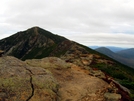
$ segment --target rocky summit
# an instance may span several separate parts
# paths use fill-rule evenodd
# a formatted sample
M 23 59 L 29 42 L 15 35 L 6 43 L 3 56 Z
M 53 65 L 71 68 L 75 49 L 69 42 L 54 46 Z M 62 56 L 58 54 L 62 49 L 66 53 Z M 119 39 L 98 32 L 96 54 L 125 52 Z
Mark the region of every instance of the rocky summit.
M 108 101 L 107 98 L 111 101 L 117 101 L 121 98 L 121 94 L 117 94 L 117 92 L 109 92 L 109 89 L 114 90 L 119 90 L 116 87 L 95 76 L 90 75 L 90 71 L 83 68 L 75 64 L 65 62 L 65 61 L 59 58 L 53 57 L 49 57 L 41 59 L 35 59 L 23 61 L 19 60 L 16 58 L 10 56 L 0 57 L 0 101 Z M 110 100 L 110 99 L 114 99 L 115 100 Z
M 134 70 L 131 68 L 121 64 L 114 60 L 87 47 L 75 42 L 60 36 L 51 33 L 41 28 L 37 27 L 34 27 L 24 31 L 19 32 L 7 38 L 0 40 L 0 48 L 1 52 L 0 61 L 0 101 L 130 101 L 134 99 L 133 86 L 134 88 Z

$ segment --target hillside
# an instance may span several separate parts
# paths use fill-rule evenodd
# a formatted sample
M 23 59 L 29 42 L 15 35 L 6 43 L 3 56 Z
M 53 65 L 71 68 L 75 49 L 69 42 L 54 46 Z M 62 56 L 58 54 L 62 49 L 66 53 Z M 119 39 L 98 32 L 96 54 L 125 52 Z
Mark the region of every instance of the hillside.
M 75 42 L 69 40 L 63 37 L 54 34 L 38 27 L 34 27 L 25 31 L 21 31 L 7 38 L 0 40 L 0 50 L 5 50 L 5 56 L 2 56 L 0 62 L 1 72 L 1 80 L 5 79 L 3 78 L 7 73 L 11 74 L 10 77 L 14 85 L 14 79 L 16 80 L 13 75 L 20 77 L 18 72 L 17 73 L 14 71 L 24 71 L 16 69 L 16 62 L 17 63 L 22 62 L 19 64 L 17 64 L 17 67 L 26 67 L 25 69 L 29 71 L 30 75 L 28 76 L 30 80 L 38 80 L 31 83 L 32 89 L 32 93 L 34 88 L 32 87 L 37 87 L 37 90 L 29 96 L 29 99 L 34 98 L 39 98 L 39 96 L 32 97 L 40 90 L 40 94 L 44 95 L 45 93 L 49 100 L 51 91 L 52 93 L 51 97 L 54 97 L 49 101 L 57 101 L 57 96 L 61 98 L 59 101 L 65 101 L 69 100 L 76 101 L 100 101 L 99 99 L 111 99 L 106 95 L 109 94 L 112 96 L 117 95 L 119 99 L 121 95 L 121 101 L 129 101 L 129 94 L 133 100 L 134 94 L 134 69 L 128 67 L 119 63 L 103 54 L 101 54 L 87 47 Z M 46 75 L 47 81 L 51 80 L 49 84 L 52 82 L 57 84 L 46 86 L 49 87 L 54 87 L 54 89 L 49 90 L 50 92 L 46 92 L 45 88 L 46 82 L 43 75 Z M 107 88 L 103 91 L 100 87 L 104 88 L 103 84 L 109 85 L 113 84 L 112 88 Z M 15 58 L 6 57 L 6 55 L 14 56 L 19 58 L 14 60 L 16 61 L 11 61 Z M 42 70 L 38 72 L 38 67 L 45 69 L 45 74 L 41 72 Z M 12 63 L 11 67 L 14 66 L 15 70 L 10 69 L 10 72 L 7 67 L 10 67 L 10 63 Z M 4 81 L 0 81 L 3 82 L 1 86 L 5 83 L 4 89 L 9 85 Z M 40 84 L 41 81 L 43 84 L 41 82 L 41 88 L 43 85 L 43 93 L 38 84 L 36 83 Z M 128 90 L 120 85 L 121 84 L 127 88 L 131 91 L 130 95 Z M 6 74 L 2 74 L 3 73 L 3 68 L 6 68 Z M 96 84 L 100 83 L 102 81 L 102 85 L 97 86 Z M 57 91 L 57 86 L 54 86 L 59 84 L 59 87 Z M 8 96 L 10 100 L 12 93 Z M 24 81 L 25 76 L 23 76 L 22 81 Z M 87 83 L 91 80 L 92 82 L 91 84 Z M 2 91 L 7 93 L 7 89 Z M 22 96 L 25 93 L 27 96 L 27 93 L 22 92 Z M 82 96 L 80 92 L 85 92 Z M 23 75 L 27 75 L 27 73 L 23 73 Z M 95 92 L 91 89 L 94 88 Z M 43 59 L 47 57 L 47 60 Z M 26 61 L 20 61 L 24 59 Z M 92 77 L 94 79 L 88 79 Z M 92 85 L 96 85 L 96 88 Z M 58 94 L 64 94 L 62 95 L 56 95 Z M 52 59 L 48 57 L 53 57 Z M 68 66 L 68 64 L 71 65 L 72 66 Z M 8 86 L 13 86 L 12 84 Z M 18 88 L 22 86 L 21 84 Z M 98 97 L 101 95 L 101 98 Z M 100 91 L 100 93 L 96 92 Z M 96 94 L 100 94 L 99 96 Z M 35 77 L 35 79 L 32 78 Z M 93 100 L 97 99 L 99 100 Z M 21 81 L 16 81 L 19 82 Z M 26 89 L 28 88 L 23 88 Z M 14 93 L 14 88 L 13 91 Z
M 113 52 L 107 48 L 103 47 L 102 47 L 95 49 L 95 50 L 108 56 L 118 61 L 123 64 L 128 66 L 134 68 L 134 49 L 132 48 L 133 49 L 128 49 L 120 51 L 116 53 Z

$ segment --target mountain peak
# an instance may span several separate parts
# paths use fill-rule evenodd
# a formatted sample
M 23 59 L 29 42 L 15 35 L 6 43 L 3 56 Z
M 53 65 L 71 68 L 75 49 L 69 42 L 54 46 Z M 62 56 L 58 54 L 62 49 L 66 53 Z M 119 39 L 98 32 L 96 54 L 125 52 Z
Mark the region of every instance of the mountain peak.
M 37 26 L 35 26 L 30 28 L 27 30 L 32 30 L 39 29 L 43 29 Z
M 33 30 L 35 34 L 36 35 L 40 34 L 38 33 L 38 29 L 40 29 L 40 28 L 36 26 L 36 27 L 31 28 L 31 30 Z
M 31 32 L 35 34 L 36 35 L 41 34 L 39 32 L 40 30 L 44 30 L 44 31 L 49 32 L 45 30 L 37 26 L 35 26 L 26 30 L 27 31 L 31 33 Z

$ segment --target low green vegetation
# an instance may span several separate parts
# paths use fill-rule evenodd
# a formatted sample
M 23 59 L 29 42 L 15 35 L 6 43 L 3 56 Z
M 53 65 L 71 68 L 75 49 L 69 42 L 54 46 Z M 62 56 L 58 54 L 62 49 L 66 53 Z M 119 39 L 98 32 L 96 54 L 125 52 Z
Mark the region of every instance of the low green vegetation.
M 134 100 L 134 73 L 133 75 L 134 71 L 132 68 L 125 66 L 116 64 L 114 65 L 110 65 L 103 63 L 95 63 L 97 64 L 93 64 L 92 66 L 101 70 L 107 74 L 108 75 L 109 75 L 119 82 L 119 83 L 127 88 L 131 91 L 131 95 L 130 95 L 133 100 Z
M 20 78 L 20 77 L 12 77 L 12 78 L 0 78 L 0 87 L 1 89 L 5 89 L 5 91 L 7 91 L 7 92 L 11 92 L 11 91 L 17 91 L 18 89 L 24 89 L 25 88 L 25 89 L 30 89 L 30 83 L 29 83 L 29 80 L 30 78 Z M 28 83 L 29 83 L 29 86 Z M 27 86 L 26 86 L 27 85 Z M 5 89 L 6 88 L 6 89 Z

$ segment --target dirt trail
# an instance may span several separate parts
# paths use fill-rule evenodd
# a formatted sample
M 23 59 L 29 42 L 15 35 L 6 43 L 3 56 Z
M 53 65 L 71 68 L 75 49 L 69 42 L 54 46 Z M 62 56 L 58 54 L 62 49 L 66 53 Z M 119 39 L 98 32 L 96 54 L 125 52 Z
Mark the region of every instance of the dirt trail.
M 59 100 L 64 101 L 102 101 L 104 100 L 103 93 L 99 91 L 103 91 L 104 88 L 108 86 L 108 84 L 102 80 L 96 77 L 95 77 L 88 75 L 89 73 L 90 72 L 84 69 L 81 69 L 81 68 L 75 65 L 72 65 L 70 69 L 62 70 L 54 70 L 53 72 L 55 77 L 58 81 L 60 86 L 59 93 L 60 98 L 62 98 Z

